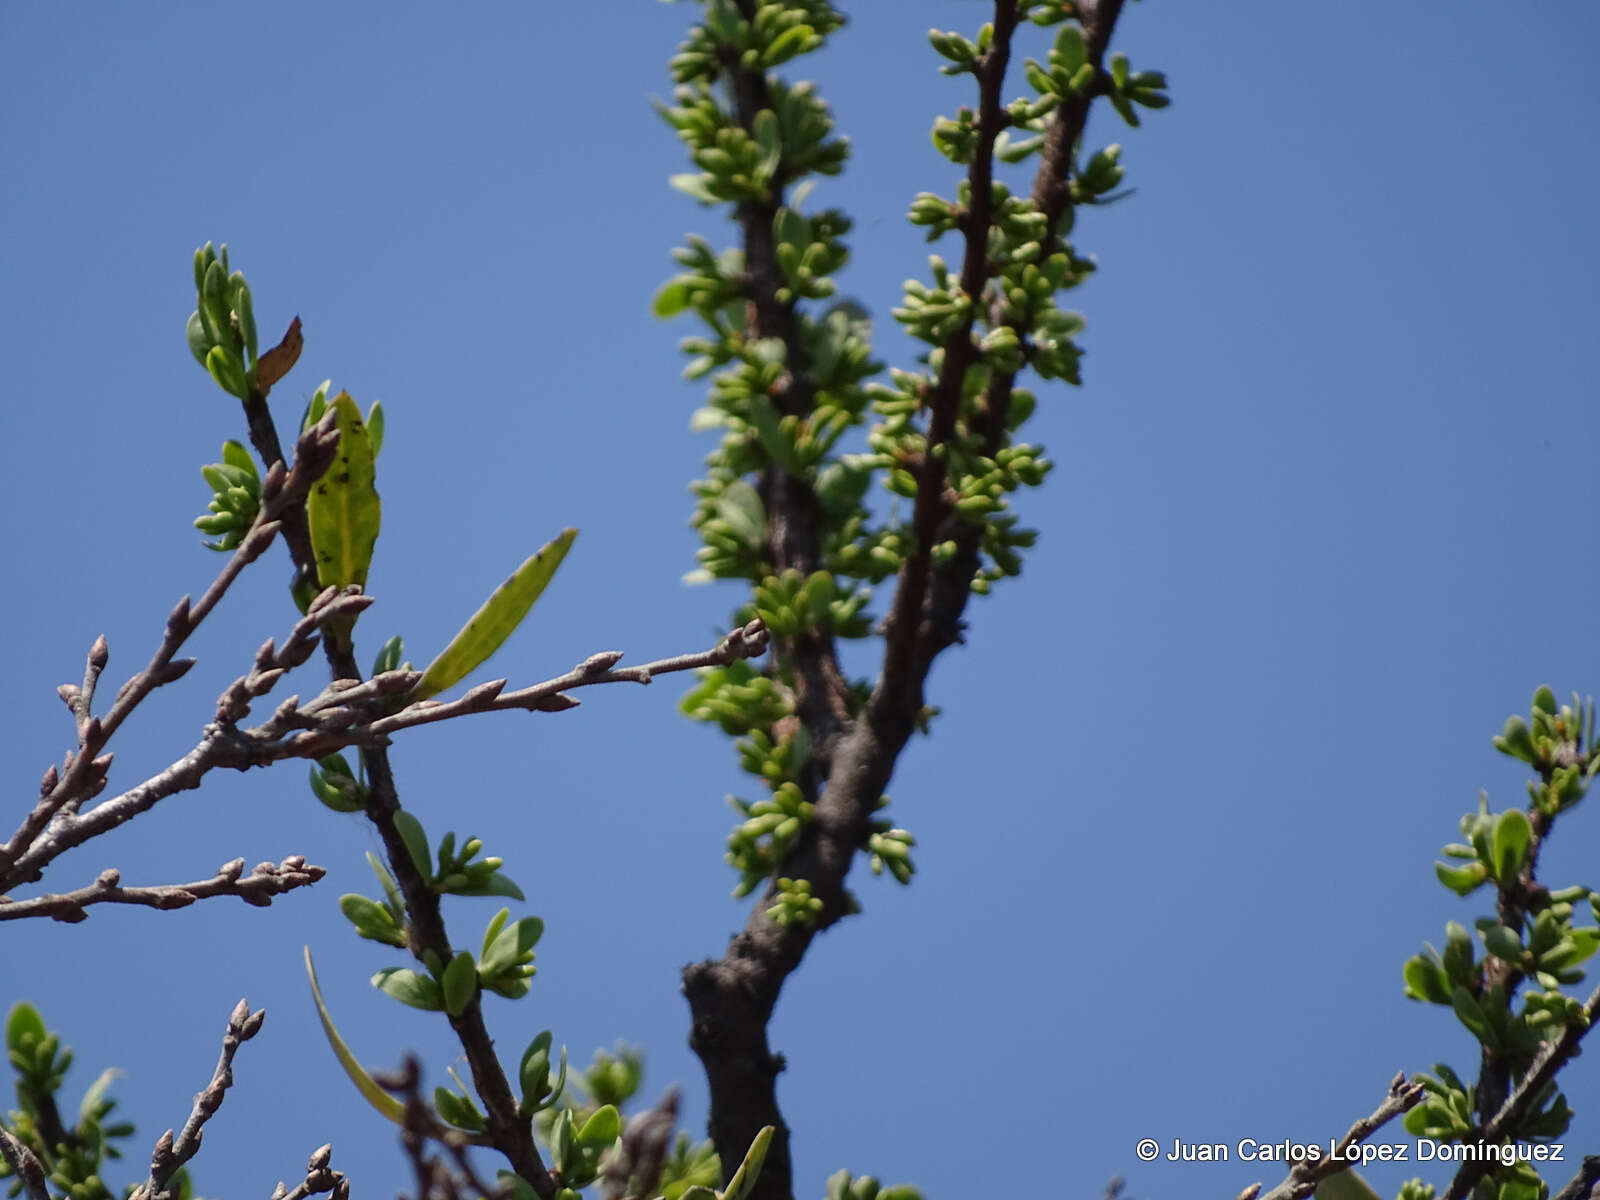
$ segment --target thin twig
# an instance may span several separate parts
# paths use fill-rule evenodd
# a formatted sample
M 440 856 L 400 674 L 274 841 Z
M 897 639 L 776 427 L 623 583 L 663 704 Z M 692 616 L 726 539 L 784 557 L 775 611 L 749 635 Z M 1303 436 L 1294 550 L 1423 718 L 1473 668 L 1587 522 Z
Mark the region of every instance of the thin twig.
M 27 1192 L 29 1200 L 50 1200 L 46 1184 L 47 1178 L 43 1166 L 28 1147 L 5 1130 L 0 1127 L 0 1158 L 4 1159 L 12 1174 L 18 1178 Z
M 330 1145 L 324 1145 L 314 1152 L 310 1158 L 305 1178 L 294 1189 L 288 1189 L 281 1181 L 272 1193 L 271 1200 L 305 1200 L 314 1194 L 329 1193 L 333 1200 L 348 1200 L 350 1189 L 349 1180 L 344 1173 L 332 1170 L 330 1166 L 332 1149 Z
M 264 1019 L 264 1010 L 251 1011 L 242 998 L 230 1015 L 219 1060 L 210 1083 L 196 1097 L 189 1117 L 176 1137 L 170 1129 L 159 1139 L 152 1155 L 150 1177 L 131 1194 L 130 1200 L 170 1200 L 179 1193 L 173 1182 L 179 1168 L 194 1158 L 200 1149 L 204 1124 L 219 1110 L 227 1090 L 232 1084 L 232 1061 L 240 1045 L 257 1035 Z
M 1319 1182 L 1350 1167 L 1349 1150 L 1364 1142 L 1391 1120 L 1415 1106 L 1423 1097 L 1425 1090 L 1422 1084 L 1408 1081 L 1402 1071 L 1392 1080 L 1385 1099 L 1373 1113 L 1356 1121 L 1328 1157 L 1301 1161 L 1293 1167 L 1284 1181 L 1262 1196 L 1260 1200 L 1304 1200 L 1314 1192 Z
M 265 723 L 247 730 L 208 724 L 200 742 L 184 756 L 150 778 L 82 814 L 61 815 L 0 878 L 5 887 L 39 878 L 47 865 L 64 852 L 122 824 L 168 796 L 200 786 L 203 776 L 218 768 L 246 769 L 291 759 L 317 759 L 347 747 L 380 745 L 401 730 L 477 713 L 508 710 L 559 711 L 578 704 L 568 693 L 586 687 L 614 683 L 648 684 L 654 677 L 759 656 L 768 640 L 760 621 L 754 621 L 703 652 L 666 658 L 633 667 L 616 667 L 621 652 L 596 654 L 560 676 L 516 691 L 502 692 L 503 680 L 478 686 L 450 703 L 420 702 L 391 715 L 371 711 L 371 703 L 415 684 L 416 672 L 389 672 L 357 686 L 338 680 L 306 706 L 286 700 Z M 309 654 L 315 643 L 301 633 L 319 621 L 347 612 L 351 603 L 370 604 L 370 596 L 324 594 L 327 602 L 313 608 L 280 651 L 272 652 L 270 641 L 256 660 L 267 665 L 236 682 L 219 702 L 219 709 L 231 709 L 263 693 L 281 676 L 284 654 Z
M 78 725 L 78 748 L 67 755 L 63 768 L 47 770 L 39 799 L 10 840 L 0 847 L 0 890 L 15 883 L 5 872 L 29 850 L 38 834 L 59 814 L 70 813 L 104 786 L 111 758 L 99 752 L 121 725 L 152 691 L 181 677 L 193 663 L 175 655 L 249 564 L 261 556 L 281 528 L 280 515 L 303 501 L 311 486 L 331 464 L 337 445 L 337 429 L 330 418 L 301 436 L 293 471 L 275 463 L 262 481 L 261 509 L 250 531 L 196 604 L 183 597 L 169 614 L 162 641 L 147 666 L 122 685 L 110 709 L 99 718 L 88 712 L 96 681 L 109 655 L 103 636 L 96 640 L 83 686 L 71 700 Z
M 262 861 L 247 875 L 243 874 L 245 859 L 239 858 L 224 864 L 212 878 L 189 883 L 143 887 L 120 887 L 120 872 L 113 867 L 102 872 L 94 883 L 66 894 L 49 893 L 16 902 L 0 895 L 0 921 L 47 916 L 66 923 L 77 923 L 87 918 L 87 906 L 105 903 L 143 906 L 162 910 L 181 908 L 207 898 L 232 895 L 255 907 L 268 907 L 273 897 L 317 882 L 326 874 L 322 867 L 307 864 L 303 856 L 293 855 L 276 865 Z

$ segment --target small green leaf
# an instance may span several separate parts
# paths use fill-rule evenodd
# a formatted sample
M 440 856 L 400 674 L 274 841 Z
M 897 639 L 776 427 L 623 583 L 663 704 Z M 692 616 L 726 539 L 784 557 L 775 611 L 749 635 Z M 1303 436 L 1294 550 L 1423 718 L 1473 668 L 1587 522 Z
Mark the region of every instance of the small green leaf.
M 743 1200 L 753 1188 L 762 1166 L 774 1132 L 774 1126 L 765 1126 L 754 1138 L 743 1161 L 723 1192 L 723 1200 Z
M 690 303 L 690 291 L 685 277 L 680 276 L 668 281 L 657 292 L 652 302 L 652 313 L 659 318 L 669 318 L 686 310 Z
M 1550 716 L 1556 715 L 1558 706 L 1552 689 L 1547 685 L 1541 685 L 1535 692 L 1532 702 L 1532 709 Z
M 596 1149 L 603 1149 L 610 1146 L 621 1133 L 622 1123 L 617 1107 L 608 1104 L 598 1109 L 585 1123 L 576 1135 L 576 1140 L 580 1146 Z
M 452 894 L 463 896 L 497 896 L 524 901 L 525 895 L 514 881 L 498 871 L 493 873 L 481 882 L 453 889 Z
M 307 971 L 316 1009 L 326 1037 L 337 1059 L 362 1096 L 380 1114 L 398 1125 L 404 1124 L 404 1104 L 381 1088 L 357 1061 L 335 1027 L 325 1004 L 315 972 L 311 954 L 308 946 L 304 951 Z
M 332 402 L 340 437 L 336 461 L 313 487 L 307 501 L 307 513 L 321 587 L 365 585 L 381 521 L 381 503 L 375 487 L 374 447 L 358 408 L 347 392 L 341 392 Z
M 431 861 L 426 834 L 419 820 L 408 811 L 400 810 L 394 815 L 394 825 L 403 842 L 414 865 L 424 880 L 432 880 Z
M 473 956 L 464 950 L 454 955 L 443 973 L 442 982 L 442 991 L 446 1012 L 453 1017 L 460 1016 L 477 993 L 476 965 Z
M 46 1027 L 38 1010 L 26 1003 L 20 1002 L 13 1006 L 8 1015 L 6 1026 L 6 1044 L 9 1051 L 20 1054 L 26 1052 L 41 1042 L 48 1036 Z
M 770 41 L 762 54 L 762 62 L 764 67 L 769 69 L 781 64 L 803 51 L 807 42 L 814 34 L 812 27 L 807 25 L 793 25 L 783 31 Z
M 488 599 L 445 649 L 428 667 L 412 695 L 412 700 L 428 698 L 447 690 L 488 659 L 514 631 L 540 596 L 567 553 L 577 533 L 576 529 L 568 528 L 520 566 Z
M 1428 1002 L 1442 1004 L 1451 1004 L 1451 986 L 1443 970 L 1438 964 L 1423 956 L 1417 955 L 1407 960 L 1404 967 L 1405 994 L 1411 998 Z
M 717 514 L 731 526 L 733 532 L 748 551 L 759 555 L 766 539 L 766 515 L 760 496 L 751 485 L 741 480 L 736 480 L 726 487 L 717 501 Z
M 1466 896 L 1484 883 L 1488 874 L 1487 869 L 1482 862 L 1471 862 L 1458 867 L 1454 867 L 1442 862 L 1435 862 L 1436 876 L 1442 884 L 1460 896 Z
M 427 1011 L 441 1011 L 445 1007 L 443 994 L 438 983 L 430 977 L 409 968 L 386 968 L 374 974 L 371 981 L 373 985 L 406 1005 Z
M 499 931 L 485 949 L 477 968 L 487 977 L 495 977 L 518 965 L 523 956 L 532 950 L 542 936 L 544 925 L 538 916 L 529 916 L 508 925 Z
M 1495 824 L 1492 845 L 1496 879 L 1503 885 L 1511 884 L 1521 871 L 1533 834 L 1530 821 L 1521 809 L 1513 809 L 1501 814 Z
M 704 204 L 713 205 L 720 203 L 720 198 L 709 189 L 708 176 L 698 173 L 684 173 L 674 175 L 669 178 L 669 186 L 690 196 Z

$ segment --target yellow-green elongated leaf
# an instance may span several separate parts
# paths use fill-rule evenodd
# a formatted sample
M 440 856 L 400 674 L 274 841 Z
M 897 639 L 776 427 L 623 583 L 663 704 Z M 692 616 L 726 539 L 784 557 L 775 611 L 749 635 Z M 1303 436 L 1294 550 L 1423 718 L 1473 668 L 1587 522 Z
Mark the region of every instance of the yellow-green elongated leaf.
M 315 1005 L 326 1037 L 339 1062 L 360 1093 L 377 1112 L 398 1125 L 403 1124 L 404 1106 L 400 1101 L 381 1088 L 357 1061 L 335 1027 L 323 999 L 310 952 L 306 946 L 305 960 Z
M 577 535 L 577 529 L 567 528 L 556 538 L 527 560 L 496 590 L 449 644 L 426 669 L 413 694 L 413 699 L 424 699 L 438 694 L 453 686 L 488 659 L 504 642 L 521 622 L 546 587 Z
M 317 563 L 319 584 L 323 587 L 365 585 L 381 520 L 381 505 L 375 486 L 374 450 L 357 404 L 343 391 L 332 402 L 340 435 L 337 460 L 313 487 L 307 501 L 310 532 Z
M 742 1200 L 753 1188 L 758 1177 L 774 1132 L 774 1127 L 766 1126 L 756 1135 L 743 1161 L 723 1192 L 723 1200 Z

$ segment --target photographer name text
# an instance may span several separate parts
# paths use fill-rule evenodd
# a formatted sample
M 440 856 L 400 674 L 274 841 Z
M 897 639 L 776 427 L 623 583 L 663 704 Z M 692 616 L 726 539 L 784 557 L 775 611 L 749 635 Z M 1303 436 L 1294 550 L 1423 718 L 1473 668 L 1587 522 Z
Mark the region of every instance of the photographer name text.
M 1246 1138 L 1231 1142 L 1204 1142 L 1175 1139 L 1159 1142 L 1148 1137 L 1137 1142 L 1136 1153 L 1140 1161 L 1199 1162 L 1275 1162 L 1292 1164 L 1330 1160 L 1356 1167 L 1379 1162 L 1457 1162 L 1482 1161 L 1508 1165 L 1517 1161 L 1563 1163 L 1565 1147 L 1556 1143 L 1471 1144 L 1440 1142 L 1424 1137 L 1405 1142 L 1367 1143 L 1342 1146 L 1336 1141 L 1325 1143 L 1300 1143 L 1289 1140 L 1268 1141 Z

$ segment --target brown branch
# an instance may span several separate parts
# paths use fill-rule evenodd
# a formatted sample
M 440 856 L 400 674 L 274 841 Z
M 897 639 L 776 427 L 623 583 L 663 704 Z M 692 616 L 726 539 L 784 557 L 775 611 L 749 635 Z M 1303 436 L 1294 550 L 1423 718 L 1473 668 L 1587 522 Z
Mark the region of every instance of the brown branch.
M 330 589 L 317 598 L 280 649 L 270 640 L 257 652 L 255 668 L 224 691 L 218 703 L 218 720 L 207 727 L 198 745 L 162 771 L 85 812 L 60 815 L 0 877 L 0 885 L 8 889 L 41 878 L 46 866 L 66 851 L 127 822 L 168 796 L 199 787 L 206 774 L 219 768 L 242 770 L 291 759 L 315 760 L 345 748 L 382 746 L 400 730 L 479 713 L 510 710 L 561 711 L 579 704 L 569 693 L 585 687 L 614 683 L 648 684 L 653 677 L 760 656 L 768 642 L 759 620 L 733 632 L 707 651 L 670 657 L 635 666 L 617 667 L 620 651 L 594 655 L 562 675 L 515 691 L 503 691 L 504 680 L 480 685 L 451 703 L 420 702 L 390 714 L 379 703 L 413 688 L 419 673 L 391 671 L 362 683 L 340 678 L 303 706 L 294 696 L 283 702 L 266 722 L 248 729 L 229 724 L 248 713 L 248 702 L 266 694 L 285 672 L 315 652 L 317 627 L 326 621 L 348 616 L 372 603 L 372 597 Z M 42 897 L 0 903 L 0 919 L 42 913 L 17 906 L 42 903 Z M 257 882 L 249 892 L 257 896 L 266 884 Z
M 211 1081 L 195 1098 L 189 1118 L 176 1136 L 170 1129 L 159 1139 L 152 1155 L 150 1175 L 146 1182 L 130 1194 L 130 1200 L 172 1200 L 179 1192 L 172 1182 L 180 1167 L 194 1158 L 200 1148 L 204 1124 L 219 1110 L 227 1090 L 233 1084 L 232 1061 L 240 1045 L 257 1035 L 264 1019 L 264 1010 L 250 1011 L 246 1002 L 241 1000 L 230 1015 L 219 1060 Z
M 0 922 L 25 918 L 47 916 L 66 923 L 77 923 L 87 918 L 87 906 L 102 903 L 134 905 L 164 910 L 186 907 L 198 900 L 221 896 L 234 896 L 256 907 L 267 907 L 274 896 L 317 882 L 325 873 L 323 868 L 307 864 L 302 856 L 294 855 L 279 864 L 259 863 L 248 876 L 243 874 L 245 859 L 239 858 L 223 865 L 212 878 L 189 883 L 146 887 L 121 887 L 120 872 L 113 867 L 102 872 L 94 883 L 65 894 L 48 893 L 17 902 L 0 895 Z
M 1284 1181 L 1261 1197 L 1261 1200 L 1304 1200 L 1314 1192 L 1318 1183 L 1350 1167 L 1350 1150 L 1364 1142 L 1391 1120 L 1414 1107 L 1423 1097 L 1425 1089 L 1420 1083 L 1408 1082 L 1402 1071 L 1392 1080 L 1385 1099 L 1373 1113 L 1355 1122 L 1326 1158 L 1308 1159 L 1295 1164 Z
M 440 1122 L 421 1091 L 421 1067 L 415 1056 L 408 1053 L 397 1070 L 375 1074 L 374 1081 L 403 1102 L 402 1144 L 416 1180 L 417 1200 L 460 1200 L 465 1196 L 477 1200 L 499 1200 L 512 1190 L 508 1183 L 489 1187 L 480 1179 L 471 1164 L 467 1148 L 483 1141 Z M 439 1158 L 427 1156 L 429 1142 L 436 1142 L 449 1153 L 455 1164 L 453 1170 Z
M 762 200 L 743 200 L 736 209 L 744 251 L 751 337 L 779 339 L 785 347 L 784 372 L 771 397 L 779 414 L 808 418 L 815 406 L 816 390 L 794 300 L 779 299 L 786 280 L 778 260 L 774 221 L 784 202 L 785 177 L 781 165 Z M 849 692 L 831 630 L 814 630 L 781 642 L 775 655 L 793 674 L 795 711 L 811 735 L 815 764 L 802 784 L 810 798 L 815 795 L 836 735 L 849 717 Z M 820 504 L 809 480 L 772 462 L 762 471 L 757 488 L 768 516 L 767 551 L 773 572 L 794 570 L 806 577 L 822 568 Z M 758 113 L 774 106 L 764 71 L 741 69 L 738 49 L 722 46 L 722 65 L 730 80 L 736 120 L 753 137 Z M 737 0 L 745 20 L 754 20 L 757 0 Z
M 1597 1186 L 1600 1182 L 1600 1156 L 1591 1155 L 1584 1158 L 1577 1174 L 1558 1192 L 1552 1196 L 1550 1200 L 1591 1200 Z
M 766 1027 L 787 976 L 798 966 L 815 935 L 851 910 L 844 879 L 870 831 L 871 817 L 923 707 L 923 687 L 935 655 L 957 640 L 977 563 L 979 530 L 966 534 L 955 567 L 934 573 L 930 556 L 949 519 L 943 459 L 931 451 L 954 439 L 964 372 L 977 358 L 972 336 L 975 309 L 944 345 L 944 361 L 935 387 L 912 524 L 914 550 L 903 565 L 885 625 L 885 649 L 881 675 L 861 716 L 835 726 L 805 699 L 805 647 L 796 647 L 797 713 L 818 747 L 824 747 L 825 783 L 814 797 L 815 817 L 784 864 L 784 875 L 806 879 L 824 906 L 816 924 L 780 926 L 767 917 L 773 888 L 758 902 L 720 960 L 708 960 L 685 968 L 682 985 L 692 1013 L 691 1044 L 705 1067 L 711 1095 L 709 1129 L 727 1177 L 738 1165 L 755 1134 L 766 1124 L 777 1130 L 753 1194 L 759 1200 L 788 1200 L 793 1185 L 788 1134 L 775 1094 L 781 1062 L 770 1050 Z M 969 173 L 970 200 L 960 286 L 976 307 L 986 285 L 994 142 L 1009 120 L 1000 98 L 1018 12 L 1014 0 L 997 0 L 991 45 L 973 67 L 980 91 L 977 151 Z M 1035 192 L 1053 235 L 1072 200 L 1068 176 L 1092 96 L 1086 95 L 1061 104 L 1048 131 Z M 768 279 L 772 212 L 740 206 L 746 257 L 753 287 Z M 1077 5 L 1091 60 L 1100 65 L 1121 9 L 1121 0 Z M 810 510 L 784 507 L 786 491 L 768 486 L 769 548 L 786 548 Z M 748 127 L 764 93 L 729 64 L 739 120 Z M 1011 380 L 1008 376 L 999 404 L 991 398 L 985 435 L 995 448 L 1004 435 Z M 761 325 L 771 308 L 756 297 L 757 334 L 783 337 L 785 330 Z
M 123 684 L 108 712 L 97 718 L 88 713 L 95 685 L 109 655 L 103 636 L 94 643 L 83 687 L 70 696 L 78 731 L 78 749 L 68 754 L 61 770 L 52 766 L 46 771 L 39 798 L 10 840 L 0 847 L 0 891 L 18 881 L 9 871 L 30 849 L 41 832 L 59 815 L 69 815 L 104 786 L 111 759 L 99 753 L 124 721 L 154 690 L 183 676 L 193 661 L 176 659 L 177 652 L 229 590 L 242 571 L 265 551 L 281 528 L 280 516 L 302 503 L 310 487 L 331 464 L 337 443 L 337 430 L 330 420 L 306 432 L 298 442 L 296 466 L 291 471 L 276 463 L 263 478 L 261 509 L 251 530 L 197 604 L 184 597 L 169 614 L 162 642 L 146 667 Z
M 1581 1021 L 1569 1023 L 1557 1037 L 1546 1043 L 1522 1077 L 1521 1081 L 1499 1109 L 1482 1127 L 1474 1141 L 1480 1145 L 1500 1145 L 1515 1134 L 1519 1126 L 1535 1106 L 1545 1088 L 1568 1061 L 1578 1054 L 1582 1042 L 1600 1015 L 1600 987 L 1584 1002 Z M 1475 1186 L 1496 1164 L 1492 1159 L 1461 1163 L 1442 1200 L 1463 1200 Z
M 47 1177 L 43 1166 L 27 1146 L 7 1132 L 4 1128 L 0 1128 L 0 1156 L 24 1187 L 30 1200 L 50 1200 L 46 1184 Z

